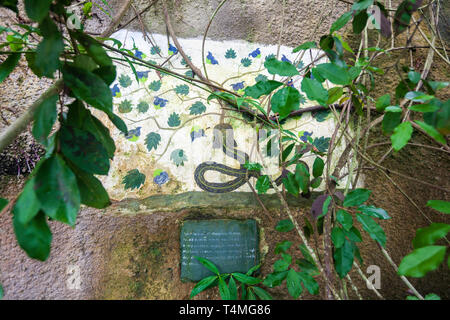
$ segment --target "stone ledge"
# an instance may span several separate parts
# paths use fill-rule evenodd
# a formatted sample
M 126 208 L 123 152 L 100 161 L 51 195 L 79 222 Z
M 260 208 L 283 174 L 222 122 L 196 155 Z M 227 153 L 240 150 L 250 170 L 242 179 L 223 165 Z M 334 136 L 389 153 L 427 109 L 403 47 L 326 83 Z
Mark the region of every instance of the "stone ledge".
M 193 191 L 179 194 L 169 195 L 155 195 L 142 199 L 126 199 L 114 203 L 106 209 L 104 213 L 118 215 L 129 215 L 159 213 L 170 212 L 177 212 L 183 210 L 193 210 L 200 211 L 222 209 L 232 210 L 253 209 L 262 209 L 253 193 L 249 192 L 236 192 L 217 194 L 203 192 Z M 310 198 L 294 197 L 289 194 L 287 198 L 288 204 L 292 207 L 311 207 L 313 200 L 320 194 L 314 191 Z M 259 195 L 261 200 L 268 209 L 280 209 L 282 206 L 280 200 L 276 194 Z

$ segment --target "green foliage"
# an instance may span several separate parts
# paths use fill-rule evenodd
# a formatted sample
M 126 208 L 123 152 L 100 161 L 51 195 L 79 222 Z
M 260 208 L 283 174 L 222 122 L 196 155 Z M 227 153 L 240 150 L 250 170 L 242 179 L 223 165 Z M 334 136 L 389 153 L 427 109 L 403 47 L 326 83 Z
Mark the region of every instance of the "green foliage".
M 141 101 L 137 106 L 138 111 L 139 113 L 143 113 L 147 112 L 149 108 L 149 104 L 147 102 Z
M 324 89 L 321 83 L 315 79 L 311 79 L 306 77 L 302 80 L 301 88 L 303 92 L 307 95 L 308 99 L 317 101 L 318 103 L 322 105 L 326 105 L 328 98 L 328 91 Z
M 444 259 L 445 255 L 446 247 L 444 246 L 431 245 L 416 249 L 411 253 L 404 257 L 399 266 L 398 273 L 402 275 L 414 277 L 422 277 L 429 272 L 436 269 L 439 265 Z
M 275 228 L 277 231 L 282 232 L 287 232 L 292 230 L 293 228 L 294 230 L 294 226 L 291 220 L 290 219 L 286 219 L 284 220 L 280 220 Z
M 267 95 L 282 85 L 282 83 L 277 81 L 271 80 L 267 80 L 269 81 L 260 81 L 255 84 L 256 85 L 250 86 L 245 88 L 245 95 L 257 99 L 261 97 L 263 95 Z
M 123 88 L 127 88 L 128 87 L 132 84 L 132 80 L 131 79 L 128 75 L 123 75 L 122 73 L 119 78 L 119 83 Z
M 4 62 L 0 64 L 0 83 L 3 82 L 14 69 L 20 60 L 21 54 L 17 53 L 13 53 L 8 56 L 8 57 Z
M 175 149 L 171 154 L 170 158 L 178 168 L 179 165 L 184 166 L 184 162 L 188 160 L 186 155 L 184 151 L 181 149 Z
M 161 81 L 157 80 L 153 81 L 152 81 L 149 86 L 149 89 L 153 91 L 159 91 L 161 87 L 162 84 Z
M 201 101 L 197 101 L 189 108 L 191 116 L 192 115 L 199 115 L 205 112 L 206 111 L 206 107 Z
M 441 200 L 429 200 L 426 205 L 436 210 L 446 214 L 450 214 L 450 202 Z
M 129 171 L 128 171 L 124 178 L 123 178 L 122 182 L 124 185 L 125 190 L 129 189 L 131 190 L 135 189 L 139 189 L 145 182 L 146 178 L 146 176 L 140 172 L 139 171 L 138 169 L 133 169 Z
M 155 149 L 156 150 L 161 140 L 161 135 L 155 132 L 151 132 L 146 136 L 145 143 L 148 151 L 150 151 L 153 149 Z
M 346 207 L 357 206 L 361 205 L 366 201 L 367 201 L 371 193 L 371 191 L 366 189 L 358 188 L 348 193 L 348 194 L 345 198 L 343 205 Z
M 290 63 L 286 61 L 280 61 L 276 59 L 267 59 L 269 60 L 265 61 L 264 65 L 269 73 L 274 75 L 285 76 L 291 77 L 299 74 L 299 73 L 296 67 Z
M 266 175 L 261 175 L 263 176 L 258 177 L 255 187 L 258 193 L 259 194 L 263 194 L 267 192 L 267 191 L 271 186 L 270 182 L 270 178 Z
M 227 50 L 225 56 L 225 58 L 230 59 L 235 59 L 236 57 L 236 52 L 232 49 L 231 48 Z
M 189 93 L 189 86 L 187 85 L 177 85 L 175 89 L 175 93 L 182 95 L 188 95 Z
M 181 121 L 179 115 L 175 112 L 174 112 L 169 116 L 168 121 L 168 123 L 169 127 L 176 127 L 180 125 L 181 123 Z

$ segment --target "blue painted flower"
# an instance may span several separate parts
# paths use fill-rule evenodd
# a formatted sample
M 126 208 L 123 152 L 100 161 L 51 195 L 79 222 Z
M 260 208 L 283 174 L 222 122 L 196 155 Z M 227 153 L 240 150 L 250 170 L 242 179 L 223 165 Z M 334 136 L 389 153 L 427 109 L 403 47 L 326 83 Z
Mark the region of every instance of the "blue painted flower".
M 193 126 L 190 133 L 191 141 L 192 143 L 195 139 L 206 136 L 205 135 L 205 132 L 201 127 L 197 126 Z
M 119 89 L 117 82 L 111 89 L 112 96 L 115 97 L 121 97 L 120 87 Z
M 301 140 L 306 143 L 308 139 L 308 136 L 312 136 L 312 132 L 310 132 L 304 131 L 302 135 L 301 137 L 300 135 L 300 140 Z
M 287 82 L 287 86 L 289 86 L 293 88 L 294 88 L 294 83 L 292 79 L 291 79 Z
M 141 127 L 136 127 L 135 129 L 129 130 L 127 135 L 125 135 L 125 138 L 130 141 L 134 142 L 137 141 L 141 133 L 140 132 Z
M 249 55 L 249 57 L 258 58 L 262 57 L 261 56 L 261 52 L 259 48 L 255 49 L 257 50 L 252 51 Z
M 169 55 L 173 55 L 178 53 L 178 49 L 176 47 L 171 44 L 169 44 L 169 48 L 168 49 Z
M 206 61 L 207 63 L 215 65 L 219 63 L 218 62 L 213 56 L 211 52 L 208 52 L 208 54 L 206 58 L 207 58 Z
M 281 61 L 283 61 L 291 63 L 291 62 L 283 53 Z
M 146 56 L 144 53 L 136 49 L 135 52 L 135 54 L 134 54 L 136 58 L 140 59 L 144 59 Z
M 154 171 L 153 176 L 153 181 L 159 186 L 161 186 L 169 181 L 169 177 L 168 173 L 160 169 L 158 169 Z
M 166 106 L 166 105 L 168 101 L 168 100 L 161 98 L 156 96 L 153 103 L 157 108 L 158 109 Z
M 149 71 L 142 71 L 144 72 L 137 71 L 136 74 L 137 72 L 138 79 L 142 81 L 143 82 L 145 82 L 148 78 Z
M 240 82 L 234 84 L 231 84 L 232 87 L 234 91 L 239 91 L 239 90 L 244 88 L 244 81 Z

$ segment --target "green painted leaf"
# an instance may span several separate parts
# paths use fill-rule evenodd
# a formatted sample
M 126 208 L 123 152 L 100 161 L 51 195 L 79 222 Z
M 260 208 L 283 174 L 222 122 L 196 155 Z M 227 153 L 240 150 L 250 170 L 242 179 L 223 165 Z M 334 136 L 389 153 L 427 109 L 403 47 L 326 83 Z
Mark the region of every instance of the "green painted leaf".
M 145 143 L 148 151 L 150 151 L 153 149 L 155 149 L 156 150 L 161 140 L 161 135 L 155 132 L 151 132 L 146 136 Z
M 34 21 L 39 22 L 45 18 L 49 12 L 50 6 L 52 2 L 52 0 L 42 0 L 38 1 L 34 0 L 25 0 L 25 10 L 29 18 Z
M 364 205 L 362 205 L 358 207 L 358 210 L 366 215 L 374 217 L 381 219 L 389 219 L 391 218 L 385 210 L 381 208 L 378 208 L 372 205 L 368 206 Z
M 352 216 L 346 211 L 341 209 L 339 210 L 338 210 L 336 214 L 337 216 L 337 220 L 342 226 L 345 230 L 349 231 L 350 229 L 353 225 L 353 221 Z
M 353 264 L 354 256 L 354 249 L 351 243 L 346 238 L 342 247 L 335 249 L 334 254 L 334 262 L 335 269 L 341 279 L 345 277 L 351 269 Z
M 103 175 L 107 175 L 109 171 L 110 166 L 108 153 L 101 143 L 89 132 L 73 127 L 66 125 L 61 127 L 59 136 L 61 144 L 61 150 L 64 155 L 76 165 L 83 170 L 89 173 Z
M 188 159 L 184 150 L 180 149 L 176 149 L 171 153 L 170 158 L 178 168 L 179 165 L 184 166 L 184 162 L 188 160 Z
M 35 177 L 35 193 L 40 202 L 41 208 L 48 216 L 55 220 L 74 226 L 76 218 L 80 205 L 80 195 L 75 175 L 65 163 L 61 157 L 57 155 L 45 160 L 39 168 Z
M 446 236 L 450 229 L 450 225 L 443 223 L 433 223 L 429 226 L 424 228 L 420 228 L 416 230 L 416 235 L 413 241 L 413 245 L 414 249 L 416 249 L 430 245 L 432 245 L 438 240 Z
M 207 277 L 198 282 L 192 290 L 190 296 L 191 299 L 198 294 L 206 289 L 210 286 L 216 281 L 218 277 L 216 276 L 211 276 Z
M 18 220 L 20 224 L 25 225 L 29 223 L 38 213 L 40 209 L 40 203 L 36 195 L 34 190 L 35 186 L 35 178 L 31 178 L 26 184 L 15 204 L 13 210 L 14 217 Z
M 289 62 L 285 61 L 280 61 L 274 58 L 265 61 L 264 65 L 267 69 L 270 74 L 275 75 L 286 76 L 291 77 L 299 74 L 299 73 L 296 67 Z
M 111 91 L 104 81 L 96 75 L 88 71 L 78 68 L 65 65 L 62 69 L 65 84 L 70 88 L 76 97 L 86 102 L 90 105 L 98 109 L 103 111 L 109 115 L 112 113 L 112 96 Z
M 169 127 L 176 127 L 180 125 L 181 123 L 181 121 L 179 115 L 175 112 L 174 112 L 169 116 L 168 121 L 168 123 Z
M 32 131 L 33 135 L 38 142 L 44 142 L 47 138 L 50 133 L 54 123 L 55 123 L 57 116 L 56 103 L 58 99 L 59 95 L 53 95 L 43 101 L 36 112 L 34 116 L 34 123 Z
M 380 245 L 384 247 L 386 242 L 386 236 L 384 231 L 371 217 L 358 213 L 356 215 L 357 219 L 362 225 L 364 230 L 369 233 L 370 237 L 379 243 L 380 243 Z
M 233 59 L 236 58 L 236 52 L 232 49 L 231 48 L 227 50 L 225 56 L 225 58 L 229 59 Z
M 191 115 L 198 115 L 202 114 L 206 111 L 206 107 L 202 102 L 198 101 L 191 106 L 189 110 Z
M 301 88 L 303 92 L 307 95 L 308 99 L 317 101 L 318 102 L 322 105 L 326 106 L 326 103 L 328 99 L 328 90 L 324 89 L 321 83 L 315 79 L 311 79 L 306 77 L 302 80 Z
M 261 81 L 256 83 L 255 85 L 251 86 L 245 88 L 245 95 L 248 96 L 252 97 L 256 99 L 260 98 L 261 96 L 270 94 L 273 91 L 282 85 L 284 84 L 280 82 L 272 80 L 269 80 L 265 81 Z
M 15 234 L 20 247 L 26 252 L 29 257 L 42 261 L 45 261 L 48 257 L 50 252 L 52 236 L 51 232 L 47 224 L 45 214 L 41 211 L 30 221 L 26 224 L 22 224 L 15 216 L 13 219 L 13 225 Z
M 330 137 L 324 138 L 326 137 L 318 137 L 320 138 L 315 138 L 313 141 L 313 146 L 320 152 L 326 152 L 329 146 L 329 144 L 331 139 Z
M 123 178 L 122 182 L 124 185 L 125 190 L 129 189 L 131 190 L 135 189 L 139 189 L 145 182 L 146 178 L 145 174 L 140 173 L 138 169 L 133 169 L 129 171 L 128 171 L 124 178 Z
M 143 113 L 147 112 L 149 108 L 149 104 L 147 102 L 141 101 L 137 106 L 138 111 L 139 113 Z
M 348 193 L 345 199 L 343 204 L 345 207 L 358 206 L 362 204 L 366 201 L 367 201 L 371 193 L 371 191 L 366 189 L 358 188 Z
M 4 62 L 0 64 L 0 83 L 3 82 L 14 69 L 18 63 L 20 59 L 21 55 L 20 53 L 13 53 L 8 56 L 8 57 Z
M 319 177 L 322 175 L 324 167 L 324 162 L 320 157 L 316 157 L 316 158 L 313 165 L 313 176 L 315 177 Z
M 258 194 L 263 194 L 267 192 L 271 185 L 270 184 L 270 180 L 268 176 L 267 175 L 263 175 L 259 177 L 258 178 L 255 187 L 258 192 Z
M 300 101 L 300 94 L 297 89 L 290 87 L 284 87 L 276 92 L 272 97 L 271 101 L 272 111 L 280 114 L 280 120 L 285 118 L 293 111 L 299 109 Z
M 432 208 L 436 210 L 446 214 L 450 214 L 450 202 L 442 200 L 430 200 L 427 202 L 427 206 Z
M 175 93 L 182 95 L 188 95 L 189 93 L 189 86 L 187 85 L 179 85 L 174 89 L 175 91 Z
M 433 270 L 437 269 L 440 264 L 444 259 L 446 250 L 446 246 L 427 246 L 415 250 L 411 253 L 404 257 L 399 266 L 398 274 L 406 276 L 416 277 L 417 278 L 425 276 L 429 272 Z
M 277 224 L 275 228 L 277 231 L 282 232 L 288 232 L 294 229 L 294 225 L 290 219 L 286 219 L 284 220 L 280 220 Z
M 299 297 L 303 290 L 302 286 L 301 285 L 301 279 L 297 272 L 293 269 L 290 269 L 287 275 L 286 282 L 288 291 L 291 296 L 296 299 Z
M 119 78 L 119 83 L 121 87 L 125 88 L 129 87 L 132 83 L 132 82 L 131 78 L 127 75 L 123 75 L 123 73 Z M 150 87 L 153 83 L 153 81 L 149 86 L 150 89 L 156 91 L 158 90 L 155 90 Z M 159 82 L 160 83 L 159 81 L 155 81 L 155 82 Z
M 205 258 L 200 257 L 196 256 L 193 257 L 197 260 L 205 267 L 209 270 L 216 274 L 216 275 L 220 275 L 220 273 L 218 269 L 214 264 L 214 263 Z
M 416 120 L 418 121 L 415 121 L 423 130 L 435 140 L 443 144 L 446 144 L 446 141 L 444 137 L 433 127 L 424 122 L 420 121 Z

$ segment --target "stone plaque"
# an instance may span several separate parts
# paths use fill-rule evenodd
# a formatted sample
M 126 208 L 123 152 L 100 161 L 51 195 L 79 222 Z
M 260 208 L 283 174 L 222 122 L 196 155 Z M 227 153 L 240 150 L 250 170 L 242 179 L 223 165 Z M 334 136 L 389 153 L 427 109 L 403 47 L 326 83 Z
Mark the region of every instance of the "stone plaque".
M 181 279 L 184 281 L 197 281 L 213 274 L 196 260 L 194 256 L 205 258 L 213 262 L 219 269 L 221 273 L 239 272 L 244 273 L 259 263 L 259 237 L 257 224 L 255 220 L 236 220 L 218 219 L 216 220 L 189 220 L 185 221 L 181 229 L 180 243 L 181 255 Z

